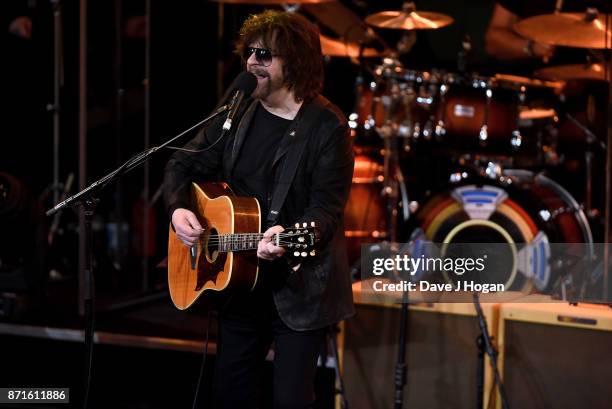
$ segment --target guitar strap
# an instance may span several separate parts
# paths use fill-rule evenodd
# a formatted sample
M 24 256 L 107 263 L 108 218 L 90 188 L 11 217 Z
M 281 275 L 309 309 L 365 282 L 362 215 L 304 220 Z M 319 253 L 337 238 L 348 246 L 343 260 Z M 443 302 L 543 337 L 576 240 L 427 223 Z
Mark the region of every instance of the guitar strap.
M 309 137 L 317 118 L 323 112 L 325 107 L 329 102 L 327 99 L 319 95 L 304 107 L 302 112 L 298 113 L 296 120 L 291 124 L 285 137 L 291 138 L 289 147 L 282 168 L 279 179 L 272 194 L 272 198 L 269 212 L 267 216 L 267 226 L 270 227 L 277 224 L 278 217 L 287 195 L 289 189 L 294 178 L 303 153 L 305 148 L 305 144 Z

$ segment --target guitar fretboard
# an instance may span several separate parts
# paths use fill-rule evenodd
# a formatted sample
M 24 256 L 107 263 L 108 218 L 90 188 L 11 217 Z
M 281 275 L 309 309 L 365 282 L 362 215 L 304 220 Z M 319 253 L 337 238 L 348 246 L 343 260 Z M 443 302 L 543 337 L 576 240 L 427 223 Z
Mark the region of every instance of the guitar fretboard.
M 263 233 L 237 233 L 235 234 L 230 234 L 211 236 L 209 240 L 218 240 L 218 249 L 222 252 L 256 250 L 259 242 L 263 237 Z M 275 240 L 276 236 L 272 239 Z

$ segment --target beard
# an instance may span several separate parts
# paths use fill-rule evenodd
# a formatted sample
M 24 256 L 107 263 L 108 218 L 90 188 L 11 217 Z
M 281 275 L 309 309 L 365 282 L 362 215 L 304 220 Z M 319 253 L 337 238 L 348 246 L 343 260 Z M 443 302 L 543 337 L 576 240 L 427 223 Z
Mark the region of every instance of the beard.
M 284 80 L 282 75 L 276 76 L 271 74 L 267 71 L 263 69 L 258 68 L 254 68 L 249 71 L 254 74 L 258 77 L 258 84 L 256 88 L 253 92 L 251 96 L 256 99 L 265 100 L 269 95 L 283 87 Z M 265 78 L 263 83 L 261 77 Z

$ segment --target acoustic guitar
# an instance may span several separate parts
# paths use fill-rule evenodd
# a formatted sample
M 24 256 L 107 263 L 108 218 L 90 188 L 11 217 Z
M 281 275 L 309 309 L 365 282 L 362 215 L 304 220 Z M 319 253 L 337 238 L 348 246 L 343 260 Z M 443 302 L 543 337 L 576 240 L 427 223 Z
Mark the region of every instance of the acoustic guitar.
M 171 224 L 169 231 L 168 258 L 168 279 L 170 296 L 175 306 L 179 309 L 184 310 L 193 304 L 199 296 L 208 291 L 219 292 L 238 290 L 252 290 L 257 282 L 258 272 L 258 259 L 256 253 L 258 243 L 263 237 L 261 230 L 261 222 L 262 218 L 258 201 L 254 198 L 236 196 L 226 183 L 192 183 L 191 189 L 192 201 L 192 210 L 205 230 L 196 245 L 190 248 L 180 241 Z M 272 238 L 276 245 L 288 249 L 288 255 L 295 257 L 315 256 L 314 245 L 316 241 L 315 227 L 314 222 L 309 225 L 305 223 L 286 229 Z

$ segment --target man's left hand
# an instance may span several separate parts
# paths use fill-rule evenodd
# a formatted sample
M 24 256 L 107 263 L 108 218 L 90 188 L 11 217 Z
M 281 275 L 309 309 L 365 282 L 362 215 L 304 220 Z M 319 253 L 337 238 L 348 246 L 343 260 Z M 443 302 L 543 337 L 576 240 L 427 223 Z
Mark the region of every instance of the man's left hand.
M 285 249 L 274 244 L 273 236 L 285 230 L 281 225 L 275 225 L 267 230 L 264 234 L 263 239 L 258 243 L 257 256 L 262 259 L 269 260 L 273 260 L 281 257 L 285 254 Z

